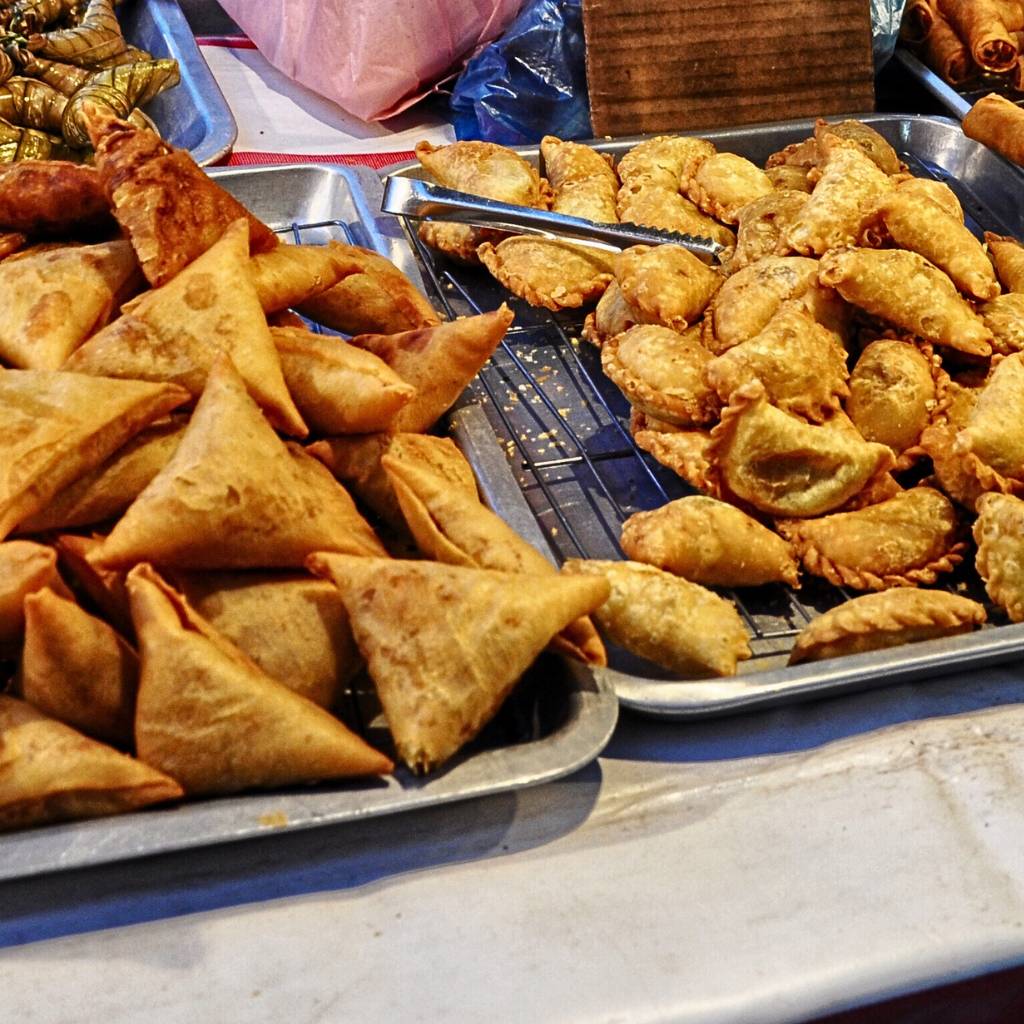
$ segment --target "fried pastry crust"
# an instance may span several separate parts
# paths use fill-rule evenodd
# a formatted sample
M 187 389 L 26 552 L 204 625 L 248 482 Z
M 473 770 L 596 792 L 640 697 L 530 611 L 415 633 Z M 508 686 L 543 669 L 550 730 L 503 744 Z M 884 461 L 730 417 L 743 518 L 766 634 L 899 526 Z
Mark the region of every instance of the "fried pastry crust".
M 865 439 L 889 446 L 898 458 L 898 467 L 903 468 L 913 460 L 910 450 L 918 443 L 921 433 L 930 422 L 937 403 L 937 357 L 909 342 L 891 339 L 882 339 L 869 343 L 862 352 L 850 377 L 846 411 Z
M 964 223 L 964 212 L 956 195 L 948 185 L 933 179 L 914 177 L 909 177 L 897 183 L 896 194 L 903 195 L 913 195 L 927 198 L 941 207 L 949 214 L 954 217 L 962 224 Z
M 506 147 L 483 141 L 461 141 L 439 147 L 423 141 L 416 145 L 415 152 L 422 165 L 441 185 L 455 190 L 523 206 L 544 208 L 547 204 L 544 187 L 538 171 L 522 157 Z
M 617 198 L 617 210 L 620 221 L 648 227 L 659 228 L 709 238 L 728 248 L 735 245 L 735 235 L 731 230 L 700 211 L 694 203 L 676 191 L 654 185 L 637 186 L 624 184 L 620 189 Z
M 631 433 L 638 447 L 653 456 L 659 463 L 672 470 L 692 486 L 699 489 L 706 488 L 709 465 L 705 456 L 705 452 L 710 436 L 707 430 L 687 429 L 648 417 L 634 408 L 631 418 Z
M 883 251 L 845 246 L 830 251 L 821 260 L 819 279 L 822 284 L 834 287 L 849 302 L 925 340 L 977 356 L 988 356 L 991 352 L 991 333 L 958 292 L 955 285 L 945 273 L 918 254 L 897 249 Z
M 878 206 L 877 215 L 898 247 L 918 253 L 948 275 L 958 288 L 972 298 L 983 301 L 995 298 L 1000 289 L 992 266 L 981 244 L 956 216 L 948 212 L 930 198 L 920 193 L 897 188 Z
M 615 275 L 625 301 L 637 314 L 642 323 L 659 324 L 677 331 L 685 331 L 688 325 L 698 320 L 722 282 L 721 276 L 688 251 L 677 245 L 635 246 L 622 252 L 614 261 Z
M 978 546 L 976 568 L 985 582 L 988 596 L 1006 611 L 1012 622 L 1024 622 L 1024 501 L 1009 495 L 987 492 L 977 502 L 978 517 L 973 526 L 973 535 Z
M 601 351 L 602 369 L 636 408 L 659 419 L 683 426 L 692 426 L 714 422 L 720 404 L 713 391 L 704 381 L 704 370 L 712 355 L 698 341 L 699 330 L 694 328 L 682 335 L 658 325 L 639 325 L 606 342 Z
M 1024 244 L 1009 236 L 1001 236 L 987 231 L 984 237 L 998 276 L 1004 288 L 1009 292 L 1024 292 Z
M 654 186 L 676 192 L 696 171 L 700 164 L 716 152 L 714 145 L 706 140 L 692 137 L 670 136 L 659 136 L 639 143 L 623 156 L 617 168 L 623 186 L 649 187 Z
M 776 190 L 750 202 L 735 212 L 738 226 L 736 249 L 730 262 L 730 270 L 737 270 L 749 265 L 764 257 L 775 254 L 782 244 L 782 238 L 790 223 L 808 200 L 808 194 L 803 191 L 785 189 Z
M 952 499 L 970 511 L 974 511 L 978 498 L 985 492 L 976 477 L 966 468 L 964 459 L 953 450 L 958 429 L 946 423 L 937 423 L 929 426 L 923 431 L 920 440 L 920 448 L 932 461 L 935 483 Z
M 754 586 L 772 582 L 782 582 L 799 587 L 797 562 L 785 540 L 737 508 L 725 502 L 703 496 L 692 496 L 673 501 L 655 510 L 633 514 L 622 526 L 621 545 L 628 558 L 654 566 L 700 584 L 726 586 Z
M 863 489 L 869 481 L 891 469 L 894 460 L 888 447 L 864 441 L 852 431 L 832 425 L 811 426 L 769 405 L 763 385 L 757 381 L 738 390 L 722 413 L 721 421 L 712 431 L 707 456 L 710 463 L 709 484 L 716 497 L 734 497 L 765 513 L 786 517 L 810 517 L 833 511 Z
M 609 258 L 598 250 L 537 237 L 515 236 L 504 240 L 495 245 L 486 241 L 477 248 L 477 258 L 503 286 L 532 305 L 556 311 L 568 308 L 576 308 L 599 298 L 613 277 Z
M 805 568 L 839 586 L 875 590 L 935 582 L 939 573 L 950 571 L 961 562 L 965 543 L 958 541 L 959 523 L 957 515 L 949 500 L 933 488 L 918 486 L 899 493 L 885 501 L 851 512 L 837 513 L 820 519 L 780 521 L 778 525 L 780 532 L 791 541 Z
M 608 157 L 583 144 L 561 140 L 553 136 L 546 136 L 540 141 L 545 170 L 553 192 L 552 208 L 554 212 L 584 218 L 598 222 L 617 222 L 616 196 L 620 181 Z
M 779 191 L 790 190 L 810 194 L 813 188 L 812 183 L 808 180 L 807 169 L 793 165 L 781 164 L 766 167 L 765 172 L 775 189 Z
M 995 298 L 981 306 L 978 311 L 986 328 L 992 333 L 993 338 L 992 345 L 995 352 L 1002 354 L 1010 354 L 1014 352 L 1024 350 L 1024 293 L 1016 292 L 1008 292 Z
M 735 674 L 737 661 L 751 656 L 743 621 L 731 602 L 698 585 L 645 564 L 626 561 L 568 560 L 563 568 L 566 573 L 604 577 L 612 587 L 610 597 L 593 614 L 609 639 L 620 646 L 686 677 L 695 678 L 730 676 Z
M 837 139 L 832 143 L 822 169 L 822 175 L 808 201 L 795 217 L 785 233 L 783 243 L 787 249 L 806 255 L 820 255 L 837 246 L 852 244 L 859 238 L 865 224 L 879 202 L 893 187 L 892 181 L 864 152 L 857 143 Z
M 625 300 L 617 282 L 613 279 L 608 285 L 592 313 L 588 314 L 581 333 L 584 339 L 599 347 L 608 339 L 627 330 L 639 322 L 639 317 Z
M 798 303 L 787 301 L 782 304 L 763 330 L 752 338 L 729 349 L 707 364 L 704 377 L 723 402 L 728 402 L 731 395 L 742 386 L 758 379 L 764 385 L 769 401 L 782 410 L 819 422 L 827 418 L 849 394 L 845 353 L 828 330 L 816 323 Z
M 738 222 L 737 213 L 741 208 L 773 191 L 773 185 L 765 172 L 743 157 L 730 153 L 717 153 L 702 162 L 689 180 L 683 183 L 684 192 L 705 212 L 719 220 L 734 224 Z
M 942 591 L 899 588 L 852 599 L 823 614 L 807 625 L 797 638 L 789 659 L 789 665 L 894 647 L 904 644 L 968 632 L 985 621 L 986 615 L 982 605 L 954 594 Z
M 859 121 L 850 119 L 835 123 L 831 123 L 819 118 L 815 124 L 814 139 L 818 144 L 819 154 L 826 157 L 835 139 L 854 143 L 887 175 L 895 175 L 904 169 L 903 165 L 894 149 L 883 136 L 870 126 Z
M 61 161 L 20 161 L 0 170 L 0 229 L 33 235 L 59 235 L 91 230 L 111 224 L 111 213 L 99 174 L 92 167 Z

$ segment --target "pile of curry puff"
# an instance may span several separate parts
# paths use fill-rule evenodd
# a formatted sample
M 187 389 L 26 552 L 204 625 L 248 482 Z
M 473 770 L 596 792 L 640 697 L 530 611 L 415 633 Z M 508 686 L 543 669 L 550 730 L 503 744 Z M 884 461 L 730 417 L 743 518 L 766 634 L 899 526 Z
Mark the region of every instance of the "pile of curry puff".
M 0 223 L 6 231 L 0 279 L 0 654 L 12 668 L 0 691 L 0 828 L 111 813 L 181 798 L 392 772 L 392 754 L 417 773 L 436 769 L 479 733 L 538 654 L 548 646 L 602 664 L 605 650 L 589 615 L 610 596 L 605 576 L 560 573 L 481 503 L 471 467 L 451 439 L 427 433 L 487 360 L 512 322 L 508 309 L 443 324 L 409 280 L 384 257 L 350 245 L 287 245 L 195 166 L 148 131 L 93 107 L 88 113 L 96 168 L 61 162 L 20 163 L 0 174 Z M 336 715 L 343 692 L 364 671 L 377 691 L 388 729 L 380 752 Z M 312 332 L 293 309 L 353 339 Z
M 681 672 L 729 675 L 749 652 L 744 626 L 732 603 L 702 587 L 745 588 L 776 582 L 798 587 L 802 572 L 866 594 L 833 607 L 809 623 L 796 639 L 790 663 L 866 651 L 972 630 L 986 620 L 985 607 L 942 583 L 971 556 L 992 600 L 1014 621 L 1024 620 L 1024 378 L 1024 246 L 1012 238 L 972 235 L 955 193 L 943 183 L 910 176 L 891 145 L 867 124 L 818 122 L 812 136 L 768 157 L 764 168 L 698 138 L 663 136 L 640 142 L 617 162 L 584 145 L 545 137 L 540 148 L 546 178 L 515 152 L 475 141 L 417 149 L 423 166 L 446 187 L 601 221 L 625 221 L 717 239 L 730 250 L 722 267 L 710 267 L 680 246 L 635 247 L 617 255 L 541 238 L 488 236 L 462 225 L 425 225 L 420 237 L 454 258 L 479 261 L 516 296 L 556 311 L 596 302 L 582 333 L 601 349 L 602 368 L 632 404 L 631 430 L 637 445 L 701 492 L 627 519 L 620 542 L 627 559 L 614 572 L 648 570 L 652 595 L 669 574 L 701 592 L 691 602 L 696 637 Z

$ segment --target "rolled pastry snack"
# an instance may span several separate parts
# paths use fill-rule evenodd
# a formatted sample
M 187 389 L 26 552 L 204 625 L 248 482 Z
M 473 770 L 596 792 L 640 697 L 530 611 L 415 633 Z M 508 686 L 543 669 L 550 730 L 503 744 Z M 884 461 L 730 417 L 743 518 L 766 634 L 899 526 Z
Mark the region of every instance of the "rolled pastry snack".
M 998 295 L 1000 290 L 995 273 L 982 245 L 960 220 L 923 195 L 897 188 L 878 208 L 878 214 L 893 241 L 898 247 L 918 253 L 947 274 L 960 291 L 979 301 L 988 301 Z
M 704 212 L 730 224 L 737 224 L 737 212 L 745 205 L 773 191 L 773 185 L 765 173 L 749 160 L 732 153 L 716 153 L 701 163 L 691 178 L 683 183 L 684 191 Z
M 998 12 L 1000 18 L 1008 32 L 1014 35 L 1020 47 L 1020 37 L 1024 28 L 1024 4 L 1019 0 L 989 0 Z
M 734 506 L 710 497 L 692 496 L 671 502 L 657 509 L 633 514 L 623 525 L 621 539 L 622 548 L 628 558 L 654 566 L 700 584 L 731 587 L 760 585 L 771 582 L 783 582 L 795 587 L 799 585 L 797 561 L 785 540 Z
M 939 8 L 956 32 L 966 43 L 974 62 L 982 69 L 991 72 L 1004 72 L 1010 69 L 1016 61 L 1018 54 L 1016 42 L 1002 18 L 1003 10 L 1001 5 L 990 0 L 938 0 Z
M 950 84 L 956 86 L 961 85 L 969 80 L 975 73 L 975 66 L 967 47 L 950 23 L 943 15 L 941 11 L 936 11 L 932 29 L 925 40 L 922 55 L 924 62 Z
M 905 644 L 969 632 L 986 621 L 985 608 L 976 602 L 945 591 L 898 588 L 878 593 L 865 595 L 845 602 L 813 620 L 798 636 L 789 659 L 790 665 L 899 646 Z
M 1011 161 L 1024 166 L 1024 110 L 1005 98 L 996 94 L 988 94 L 977 101 L 963 119 L 963 131 L 967 136 L 988 146 Z
M 555 311 L 579 307 L 600 297 L 613 277 L 609 255 L 593 248 L 573 245 L 551 239 L 526 236 L 514 236 L 501 241 L 496 245 L 486 241 L 477 247 L 477 258 L 503 286 L 532 305 Z
M 820 255 L 837 246 L 851 244 L 857 240 L 878 203 L 893 187 L 893 181 L 864 151 L 855 141 L 832 139 L 822 170 L 822 174 L 809 200 L 795 217 L 784 236 L 784 243 L 789 249 L 805 255 Z
M 602 369 L 633 405 L 641 411 L 662 420 L 682 426 L 697 426 L 714 422 L 720 405 L 714 390 L 704 381 L 704 371 L 712 356 L 699 341 L 699 329 L 694 328 L 681 335 L 665 327 L 654 325 L 639 325 L 605 343 L 601 351 Z
M 743 623 L 734 606 L 727 600 L 702 587 L 648 565 L 630 561 L 568 560 L 564 567 L 565 574 L 602 577 L 610 583 L 611 593 L 607 601 L 595 611 L 594 616 L 611 641 L 686 678 L 703 678 L 735 675 L 737 660 L 749 658 L 751 653 Z
M 681 332 L 699 319 L 722 283 L 722 277 L 687 250 L 675 245 L 635 246 L 624 251 L 614 261 L 615 276 L 625 301 L 637 314 L 642 323 L 659 324 Z
M 847 413 L 865 439 L 887 445 L 898 458 L 897 466 L 909 465 L 910 459 L 903 460 L 902 456 L 917 445 L 922 432 L 930 423 L 937 404 L 937 358 L 911 342 L 892 339 L 882 339 L 870 343 L 863 350 L 850 377 L 849 387 L 850 395 L 846 405 Z
M 932 31 L 936 14 L 936 0 L 908 0 L 903 13 L 900 30 L 900 40 L 909 45 L 915 46 L 924 42 Z
M 820 422 L 838 409 L 842 400 L 848 396 L 846 354 L 830 332 L 815 321 L 798 302 L 788 301 L 782 304 L 763 330 L 752 338 L 733 347 L 707 364 L 704 376 L 722 401 L 727 403 L 733 393 L 745 384 L 759 379 L 764 386 L 770 402 L 782 410 Z
M 925 340 L 977 356 L 991 355 L 991 333 L 958 292 L 956 287 L 947 275 L 918 254 L 901 250 L 876 250 L 846 246 L 829 251 L 821 260 L 819 279 L 822 284 L 833 287 L 849 302 Z
M 1007 292 L 1024 292 L 1024 244 L 1009 236 L 1001 236 L 986 231 L 984 238 L 1000 281 Z
M 1012 622 L 1024 622 L 1024 501 L 1009 495 L 986 492 L 977 502 L 978 517 L 973 526 L 973 534 L 978 547 L 976 567 L 985 583 L 988 596 L 1006 611 Z
M 890 499 L 855 511 L 839 513 L 812 520 L 790 520 L 777 523 L 779 530 L 792 544 L 807 571 L 824 578 L 838 586 L 875 590 L 935 582 L 939 573 L 950 571 L 960 563 L 965 545 L 959 538 L 959 522 L 955 509 L 946 497 L 932 488 L 919 486 L 898 493 Z
M 715 497 L 734 498 L 768 514 L 783 517 L 814 517 L 838 508 L 894 466 L 893 455 L 887 446 L 864 441 L 855 430 L 832 423 L 814 427 L 769 405 L 763 385 L 757 381 L 738 390 L 722 413 L 721 422 L 713 429 L 706 453 L 710 466 L 708 483 Z
M 553 192 L 552 210 L 558 213 L 585 218 L 598 222 L 617 222 L 615 203 L 619 180 L 608 157 L 583 144 L 562 140 L 550 135 L 541 139 L 541 149 L 545 170 Z

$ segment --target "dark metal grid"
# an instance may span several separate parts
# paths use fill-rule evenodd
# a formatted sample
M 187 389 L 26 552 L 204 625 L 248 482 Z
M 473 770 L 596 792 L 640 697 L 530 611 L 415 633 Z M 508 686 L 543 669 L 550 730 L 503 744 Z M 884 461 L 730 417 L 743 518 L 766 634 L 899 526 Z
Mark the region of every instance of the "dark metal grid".
M 629 402 L 602 373 L 598 349 L 580 340 L 581 317 L 569 310 L 556 314 L 530 306 L 506 292 L 484 269 L 461 266 L 426 247 L 408 220 L 405 225 L 426 275 L 449 317 L 483 313 L 506 301 L 515 311 L 515 324 L 473 386 L 508 457 L 525 496 L 560 561 L 578 557 L 616 559 L 623 557 L 619 541 L 622 525 L 629 516 L 696 491 L 636 446 L 628 430 Z M 807 574 L 799 593 L 781 583 L 721 592 L 733 600 L 749 631 L 753 657 L 740 665 L 741 673 L 757 672 L 780 662 L 804 626 L 821 613 L 858 594 Z M 982 228 L 1009 233 L 972 192 L 935 165 L 904 152 L 900 154 L 914 175 L 942 180 L 955 191 L 964 208 L 967 226 L 980 237 Z M 989 605 L 982 585 L 966 567 L 948 575 L 943 586 Z M 609 653 L 613 667 L 646 675 L 663 675 L 657 668 L 615 650 Z

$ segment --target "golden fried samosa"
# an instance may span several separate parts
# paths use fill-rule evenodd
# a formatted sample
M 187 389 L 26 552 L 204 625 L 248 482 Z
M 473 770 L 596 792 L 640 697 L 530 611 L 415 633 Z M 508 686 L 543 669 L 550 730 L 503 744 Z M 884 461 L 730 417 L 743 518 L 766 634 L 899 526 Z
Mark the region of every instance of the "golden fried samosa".
M 146 428 L 120 448 L 96 469 L 84 475 L 62 491 L 43 509 L 20 524 L 17 533 L 31 533 L 90 525 L 114 518 L 123 513 L 171 458 L 184 433 L 186 423 L 181 417 L 175 416 Z
M 47 588 L 27 596 L 24 606 L 26 624 L 24 646 L 17 682 L 22 697 L 42 712 L 96 739 L 124 749 L 132 745 L 135 698 L 138 680 L 138 659 L 134 651 L 109 625 L 86 612 L 73 601 L 61 597 Z
M 431 304 L 407 276 L 389 260 L 371 250 L 332 241 L 327 248 L 359 264 L 360 272 L 346 276 L 337 284 L 320 294 L 301 303 L 298 308 L 302 314 L 323 325 L 350 335 L 366 333 L 392 334 L 437 325 L 440 321 Z
M 415 396 L 415 389 L 404 381 L 380 358 L 371 352 L 334 337 L 317 334 L 303 328 L 272 327 L 271 332 L 287 386 L 305 422 L 315 431 L 322 434 L 355 434 L 370 433 L 387 429 L 399 413 Z
M 5 313 L 0 320 L 0 357 L 10 365 L 27 369 L 56 370 L 81 343 L 109 320 L 137 277 L 138 265 L 128 241 L 119 240 L 88 246 L 69 246 L 40 252 L 0 263 L 0 303 Z
M 174 776 L 189 794 L 227 793 L 247 789 L 391 772 L 393 764 L 323 709 L 270 677 L 205 621 L 147 565 L 139 565 L 129 574 L 128 585 L 142 663 L 136 710 L 135 734 L 139 758 Z
M 432 559 L 450 564 L 541 576 L 555 574 L 555 568 L 545 557 L 493 512 L 480 503 L 475 494 L 456 488 L 423 457 L 421 447 L 404 444 L 403 439 L 414 435 L 399 435 L 380 461 L 389 478 L 408 526 L 420 550 Z M 581 618 L 559 633 L 551 645 L 555 649 L 592 664 L 606 665 L 606 654 L 597 632 L 588 618 Z
M 107 815 L 139 809 L 144 806 L 181 797 L 184 793 L 176 781 L 154 768 L 87 737 L 32 708 L 27 702 L 0 694 L 0 830 L 26 827 L 51 822 Z
M 366 349 L 383 359 L 401 378 L 416 389 L 416 396 L 398 415 L 392 423 L 392 430 L 406 432 L 422 432 L 428 430 L 451 406 L 490 357 L 512 323 L 513 313 L 503 304 L 497 311 L 444 323 L 438 326 L 392 335 L 361 335 L 353 338 L 353 344 Z
M 521 675 L 557 632 L 602 604 L 610 592 L 607 579 L 558 575 L 530 576 L 425 562 L 357 558 L 318 553 L 308 558 L 308 568 L 334 581 L 348 610 L 356 639 L 375 684 L 399 755 L 414 772 L 427 772 L 448 760 L 493 717 Z
M 188 392 L 174 385 L 109 379 L 71 373 L 24 370 L 0 371 L 0 464 L 5 468 L 0 477 L 0 540 L 26 518 L 42 509 L 62 489 L 97 466 L 143 428 L 188 399 Z
M 266 674 L 312 702 L 329 709 L 341 695 L 342 689 L 362 665 L 340 596 L 332 584 L 303 574 L 246 572 L 175 573 L 171 580 L 205 621 L 255 662 Z
M 5 166 L 0 172 L 0 230 L 20 232 L 34 237 L 55 235 L 59 237 L 82 231 L 86 232 L 114 225 L 99 175 L 93 167 L 59 160 L 22 160 Z
M 308 432 L 284 382 L 279 360 L 250 274 L 246 222 L 239 220 L 231 224 L 220 240 L 165 286 L 143 294 L 127 313 L 89 340 L 64 365 L 67 370 L 117 377 L 175 382 L 198 397 L 212 364 L 220 352 L 230 355 L 249 390 L 276 428 L 300 438 Z
M 27 596 L 43 588 L 50 587 L 62 594 L 68 593 L 57 570 L 57 555 L 53 548 L 29 541 L 11 541 L 0 544 L 0 657 L 15 653 L 24 631 L 23 603 Z
M 267 252 L 254 256 L 249 263 L 249 269 L 264 312 L 269 314 L 284 310 L 321 294 L 349 276 L 363 272 L 361 262 L 348 254 L 353 247 L 332 241 L 325 245 L 281 244 Z
M 76 534 L 62 534 L 55 539 L 59 565 L 76 589 L 85 594 L 105 618 L 124 636 L 131 638 L 134 634 L 125 582 L 126 571 L 106 568 L 95 564 L 94 558 L 102 546 L 103 538 L 99 536 L 87 536 Z
M 210 248 L 236 219 L 245 218 L 249 225 L 248 241 L 253 253 L 265 252 L 278 244 L 277 236 L 196 165 L 187 151 L 175 149 L 153 133 L 113 117 L 109 112 L 92 105 L 87 114 L 89 135 L 96 152 L 96 169 L 119 224 L 129 236 L 147 280 L 156 288 L 166 284 L 182 269 Z
M 95 557 L 99 565 L 109 567 L 128 566 L 141 561 L 183 568 L 263 568 L 301 566 L 306 555 L 314 550 L 330 550 L 367 555 L 382 554 L 384 550 L 344 489 L 318 461 L 280 440 L 263 417 L 227 356 L 221 356 L 211 370 L 208 383 L 176 452 L 118 522 Z

